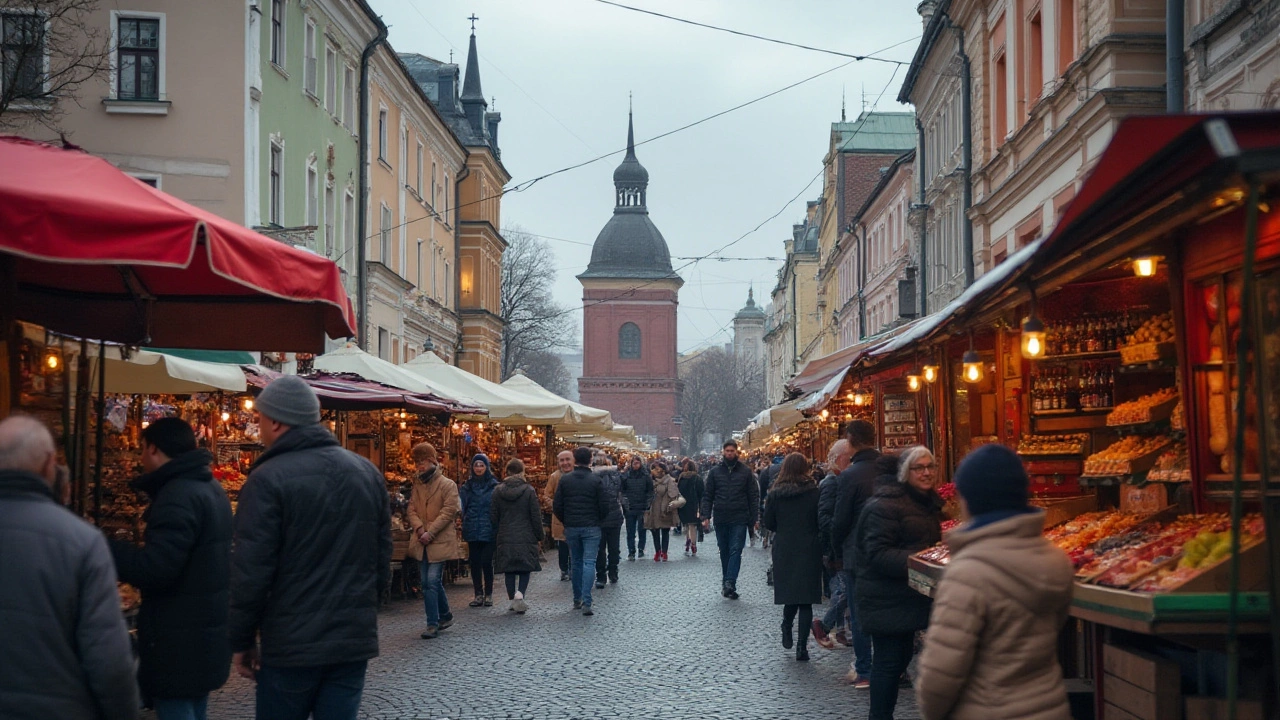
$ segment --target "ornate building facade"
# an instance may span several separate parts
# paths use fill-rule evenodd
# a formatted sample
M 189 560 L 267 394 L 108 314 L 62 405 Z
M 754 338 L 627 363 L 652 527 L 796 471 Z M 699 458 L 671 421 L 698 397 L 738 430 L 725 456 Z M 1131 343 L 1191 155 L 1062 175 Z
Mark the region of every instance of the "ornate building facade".
M 655 447 L 680 446 L 679 416 L 682 387 L 677 371 L 677 311 L 679 290 L 684 281 L 672 269 L 668 246 L 647 212 L 648 173 L 635 156 L 633 127 L 629 115 L 627 155 L 614 173 L 615 205 L 613 215 L 595 240 L 588 269 L 577 276 L 583 287 L 583 371 L 578 383 L 582 403 L 611 411 L 615 422 L 631 425 Z

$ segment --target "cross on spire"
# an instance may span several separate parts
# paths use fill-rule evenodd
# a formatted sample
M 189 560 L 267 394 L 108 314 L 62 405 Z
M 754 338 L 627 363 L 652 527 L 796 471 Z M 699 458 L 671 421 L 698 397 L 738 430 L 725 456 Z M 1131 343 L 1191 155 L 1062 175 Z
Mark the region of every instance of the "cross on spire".
M 475 23 L 479 18 L 473 12 L 472 15 L 467 18 L 471 23 L 471 30 L 474 35 L 475 28 Z

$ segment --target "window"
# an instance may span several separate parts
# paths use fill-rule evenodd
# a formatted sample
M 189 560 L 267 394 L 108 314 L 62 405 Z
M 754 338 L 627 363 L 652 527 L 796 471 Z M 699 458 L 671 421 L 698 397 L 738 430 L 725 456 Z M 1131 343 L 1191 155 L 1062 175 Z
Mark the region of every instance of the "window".
M 437 264 L 437 258 L 440 252 L 435 241 L 431 241 L 430 264 L 430 296 L 438 300 L 439 298 L 437 281 L 438 277 Z
M 326 63 L 325 67 L 326 79 L 324 103 L 327 110 L 331 116 L 337 117 L 338 89 L 337 54 L 333 47 L 326 45 Z
M 269 197 L 268 218 L 270 223 L 277 226 L 281 225 L 282 207 L 282 178 L 283 150 L 281 146 L 273 142 L 270 148 L 269 183 Z
M 641 356 L 641 332 L 638 326 L 629 322 L 622 325 L 619 331 L 619 358 L 624 359 L 639 359 Z
M 431 193 L 428 199 L 429 204 L 434 208 L 440 208 L 438 193 L 437 178 L 437 166 L 434 161 L 431 168 L 430 185 L 430 191 Z
M 343 219 L 344 227 L 343 235 L 337 247 L 337 258 L 341 258 L 345 255 L 347 247 L 355 247 L 359 239 L 356 234 L 356 214 L 354 194 L 349 189 L 344 195 Z
M 392 352 L 390 360 L 395 363 L 400 363 L 400 341 L 398 337 L 392 339 Z
M 390 343 L 390 333 L 384 328 L 378 327 L 378 358 L 385 360 L 390 360 L 389 355 L 391 350 Z
M 379 112 L 378 129 L 379 134 L 378 139 L 378 157 L 385 162 L 386 161 L 388 141 L 387 128 L 388 111 L 383 107 Z
M 445 260 L 443 264 L 444 276 L 444 302 L 446 306 L 449 306 L 452 298 L 451 289 L 450 264 L 448 260 Z
M 304 91 L 314 97 L 317 93 L 317 69 L 316 26 L 314 22 L 308 20 L 306 24 L 304 39 Z
M 358 89 L 355 80 L 355 69 L 348 64 L 344 69 L 343 88 L 343 100 L 342 117 L 344 126 L 354 133 L 357 129 L 355 125 L 356 93 Z
M 1043 41 L 1041 15 L 1038 11 L 1028 20 L 1027 77 L 1028 75 L 1026 92 L 1027 102 L 1025 110 L 1029 116 L 1032 109 L 1040 97 L 1043 90 L 1044 81 L 1043 64 Z
M 4 12 L 0 18 L 0 84 L 12 98 L 37 98 L 44 94 L 45 90 L 43 78 L 45 57 L 45 19 L 39 14 L 31 12 Z
M 421 199 L 422 195 L 423 161 L 424 163 L 424 148 L 421 142 L 417 143 L 416 181 L 415 188 L 417 194 Z
M 123 100 L 159 100 L 159 73 L 160 23 L 159 19 L 121 17 L 118 21 L 117 70 L 117 98 Z
M 325 253 L 326 257 L 333 257 L 336 243 L 336 235 L 335 231 L 336 221 L 336 196 L 334 187 L 331 185 L 327 185 L 325 191 L 324 213 L 325 221 L 324 233 Z
M 160 189 L 161 175 L 128 173 L 133 177 L 143 183 L 153 188 Z
M 315 163 L 309 163 L 306 169 L 305 225 L 313 227 L 318 226 L 318 172 Z
M 275 65 L 282 68 L 285 66 L 285 8 L 286 0 L 271 0 L 271 24 L 270 47 L 270 61 Z
M 380 226 L 380 253 L 379 260 L 389 268 L 390 266 L 392 231 L 392 213 L 390 208 L 384 204 L 381 205 Z
M 1057 75 L 1063 74 L 1076 57 L 1076 33 L 1075 0 L 1058 0 L 1058 28 L 1059 32 L 1058 43 L 1058 62 Z

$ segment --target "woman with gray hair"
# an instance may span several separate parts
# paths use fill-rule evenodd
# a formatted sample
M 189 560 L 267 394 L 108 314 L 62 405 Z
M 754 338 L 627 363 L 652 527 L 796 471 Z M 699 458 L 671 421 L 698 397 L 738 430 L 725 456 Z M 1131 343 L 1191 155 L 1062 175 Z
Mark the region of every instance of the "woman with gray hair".
M 908 587 L 907 562 L 910 555 L 941 541 L 941 511 L 943 503 L 934 488 L 938 467 L 933 454 L 926 448 L 916 445 L 901 452 L 895 483 L 882 476 L 875 494 L 863 509 L 857 525 L 857 561 L 855 591 L 858 622 L 872 635 L 873 656 L 870 683 L 870 720 L 892 720 L 898 694 L 899 682 L 913 655 L 915 633 L 927 627 L 932 600 Z

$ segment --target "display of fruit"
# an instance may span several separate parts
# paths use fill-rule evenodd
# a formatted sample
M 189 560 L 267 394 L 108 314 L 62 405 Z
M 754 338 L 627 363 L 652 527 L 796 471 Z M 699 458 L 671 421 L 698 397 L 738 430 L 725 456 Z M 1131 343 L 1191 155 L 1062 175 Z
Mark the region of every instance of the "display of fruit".
M 1092 560 L 1094 556 L 1090 548 L 1100 540 L 1125 533 L 1140 523 L 1145 518 L 1139 514 L 1101 511 L 1083 514 L 1068 522 L 1046 530 L 1045 537 L 1058 547 L 1066 552 L 1077 569 Z
M 1152 410 L 1158 406 L 1178 397 L 1176 388 L 1166 388 L 1159 391 L 1119 405 L 1107 416 L 1107 425 L 1123 425 L 1144 423 L 1153 421 Z
M 1084 476 L 1110 476 L 1125 475 L 1131 472 L 1131 462 L 1159 450 L 1168 443 L 1168 438 L 1161 436 L 1149 437 L 1127 436 L 1103 450 L 1088 457 L 1084 465 Z
M 1174 482 L 1189 482 L 1191 478 L 1190 464 L 1187 444 L 1183 442 L 1178 442 L 1160 455 L 1151 471 L 1147 475 L 1147 481 Z
M 945 502 L 949 502 L 955 499 L 957 495 L 957 492 L 954 483 L 947 483 L 937 487 L 936 491 L 940 498 Z
M 1185 413 L 1183 404 L 1180 400 L 1175 406 L 1171 414 L 1170 422 L 1173 430 L 1185 430 Z
M 1082 455 L 1089 437 L 1087 434 L 1069 434 L 1067 435 L 1025 435 L 1018 445 L 1017 452 L 1021 455 Z
M 228 464 L 214 466 L 213 471 L 214 477 L 221 483 L 229 498 L 236 499 L 247 477 L 236 465 Z
M 1139 592 L 1158 592 L 1176 588 L 1230 557 L 1231 544 L 1228 517 L 1219 514 L 1220 521 L 1212 528 L 1204 530 L 1185 542 L 1182 548 L 1181 557 L 1176 565 L 1168 565 L 1143 579 L 1130 589 Z M 1246 549 L 1265 541 L 1265 526 L 1260 513 L 1242 517 L 1241 532 L 1241 550 Z
M 1173 315 L 1171 311 L 1147 319 L 1128 339 L 1127 344 L 1132 345 L 1146 343 L 1153 343 L 1170 342 L 1174 340 L 1175 336 Z
M 1142 536 L 1141 541 L 1120 551 L 1106 553 L 1081 571 L 1094 575 L 1092 582 L 1111 587 L 1126 587 L 1153 568 L 1172 559 L 1181 553 L 1184 544 L 1198 533 L 1204 533 L 1229 525 L 1229 518 L 1224 515 L 1212 515 L 1194 516 L 1181 516 L 1168 523 L 1152 523 L 1140 527 L 1137 532 Z

